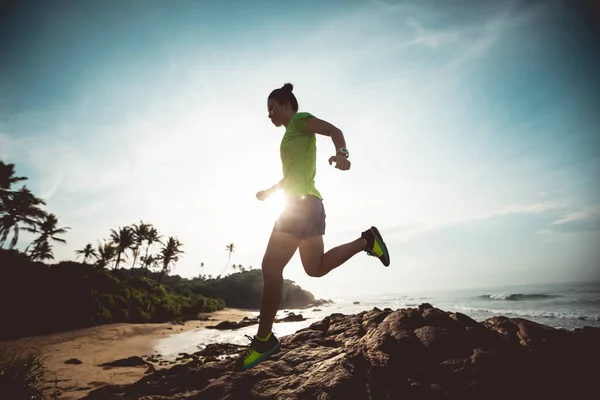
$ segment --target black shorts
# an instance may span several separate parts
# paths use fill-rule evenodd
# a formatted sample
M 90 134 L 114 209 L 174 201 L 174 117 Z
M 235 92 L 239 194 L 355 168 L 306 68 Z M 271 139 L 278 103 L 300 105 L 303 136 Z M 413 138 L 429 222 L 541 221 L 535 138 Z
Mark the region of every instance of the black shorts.
M 311 195 L 303 195 L 305 196 L 287 197 L 287 202 L 284 209 L 274 225 L 273 231 L 278 232 L 282 232 L 291 234 L 301 239 L 307 238 L 313 236 L 324 235 L 325 231 L 325 220 L 326 216 L 322 200 L 315 196 Z

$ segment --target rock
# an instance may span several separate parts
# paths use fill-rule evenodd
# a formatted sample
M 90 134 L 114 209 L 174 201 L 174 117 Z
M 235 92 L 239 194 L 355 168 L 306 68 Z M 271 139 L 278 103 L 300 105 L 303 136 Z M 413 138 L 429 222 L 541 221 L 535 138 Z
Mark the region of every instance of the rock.
M 308 305 L 307 306 L 306 308 L 320 307 L 322 306 L 331 305 L 335 303 L 332 300 L 328 299 L 318 299 L 320 300 L 316 300 Z
M 296 314 L 292 312 L 290 312 L 287 316 L 281 319 L 275 319 L 274 323 L 275 322 L 292 322 L 301 321 L 305 320 L 305 319 L 302 314 Z
M 100 366 L 107 367 L 128 367 L 147 366 L 149 363 L 144 360 L 140 357 L 136 356 L 132 356 L 127 358 L 121 359 L 111 362 L 100 364 Z
M 225 330 L 233 330 L 242 328 L 251 325 L 258 324 L 258 318 L 252 318 L 244 317 L 240 322 L 226 321 L 221 322 L 216 325 L 207 326 L 206 328 L 210 329 Z
M 387 399 L 483 399 L 499 400 L 585 398 L 596 391 L 595 365 L 600 354 L 600 330 L 586 328 L 572 332 L 548 327 L 522 319 L 498 316 L 479 323 L 462 314 L 445 312 L 426 303 L 417 308 L 371 310 L 352 315 L 332 314 L 291 335 L 281 337 L 281 351 L 248 371 L 236 370 L 236 360 L 243 347 L 229 344 L 214 344 L 190 356 L 205 360 L 176 365 L 154 372 L 150 371 L 137 382 L 128 385 L 110 386 L 93 390 L 84 399 L 140 399 L 149 400 L 180 399 L 319 399 L 323 400 L 352 399 L 364 400 Z M 223 355 L 235 355 L 221 360 Z
M 194 356 L 187 353 L 179 353 L 177 358 L 175 359 L 178 360 L 185 360 L 194 358 Z
M 254 325 L 259 323 L 259 318 L 254 318 L 244 317 L 240 322 L 226 321 L 221 322 L 216 325 L 207 326 L 206 328 L 210 329 L 225 330 L 233 330 L 242 328 L 247 326 Z M 288 311 L 286 317 L 279 319 L 276 318 L 274 322 L 293 322 L 306 320 L 305 319 L 302 314 L 297 314 Z
M 69 359 L 65 361 L 65 364 L 82 364 L 83 362 L 78 359 L 74 358 L 70 359 Z
M 244 346 L 226 343 L 215 343 L 207 345 L 204 349 L 193 354 L 193 356 L 198 357 L 221 356 L 221 355 L 234 354 L 238 353 L 246 349 L 248 346 Z
M 157 372 L 157 371 L 154 365 L 150 364 L 144 373 L 145 375 L 149 374 L 153 374 L 153 373 Z

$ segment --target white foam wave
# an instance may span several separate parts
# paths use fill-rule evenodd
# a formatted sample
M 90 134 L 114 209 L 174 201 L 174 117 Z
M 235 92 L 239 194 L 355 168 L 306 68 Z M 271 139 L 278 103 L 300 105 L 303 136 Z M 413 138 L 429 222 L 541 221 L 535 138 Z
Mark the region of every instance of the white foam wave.
M 465 313 L 472 312 L 486 313 L 496 315 L 515 315 L 527 317 L 540 317 L 547 318 L 570 319 L 577 319 L 587 321 L 600 321 L 600 314 L 582 314 L 574 312 L 561 312 L 537 310 L 517 310 L 495 309 L 491 309 L 465 306 L 461 305 L 457 305 L 453 307 L 458 310 L 465 311 Z
M 537 300 L 552 299 L 550 298 L 562 297 L 559 295 L 548 294 L 536 293 L 527 294 L 517 293 L 512 293 L 510 294 L 502 293 L 500 294 L 487 294 L 478 297 L 482 299 L 499 300 L 518 301 Z

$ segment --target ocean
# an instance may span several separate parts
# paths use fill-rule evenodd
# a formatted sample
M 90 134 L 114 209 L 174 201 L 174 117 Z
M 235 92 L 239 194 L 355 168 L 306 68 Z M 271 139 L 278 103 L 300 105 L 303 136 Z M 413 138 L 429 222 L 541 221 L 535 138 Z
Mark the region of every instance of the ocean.
M 522 318 L 557 328 L 571 330 L 585 326 L 600 327 L 600 282 L 582 282 L 578 283 L 561 283 L 440 291 L 425 291 L 418 293 L 381 294 L 368 296 L 333 298 L 334 304 L 319 307 L 315 309 L 281 309 L 276 317 L 283 318 L 289 312 L 300 313 L 307 319 L 303 321 L 275 323 L 272 331 L 279 337 L 291 334 L 333 313 L 354 314 L 376 307 L 380 309 L 389 308 L 393 310 L 409 307 L 416 307 L 423 303 L 428 303 L 445 311 L 460 312 L 480 322 L 493 316 L 501 315 L 511 318 Z M 246 345 L 250 341 L 244 336 L 256 334 L 257 324 L 240 329 L 232 330 L 197 329 L 172 335 L 156 342 L 154 350 L 168 360 L 174 360 L 180 352 L 195 353 L 211 343 L 230 343 Z M 259 315 L 257 310 L 253 315 Z

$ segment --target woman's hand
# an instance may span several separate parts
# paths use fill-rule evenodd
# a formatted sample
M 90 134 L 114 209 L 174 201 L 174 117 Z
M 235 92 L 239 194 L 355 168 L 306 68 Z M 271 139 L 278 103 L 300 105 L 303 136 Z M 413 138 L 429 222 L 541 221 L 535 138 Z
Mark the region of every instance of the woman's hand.
M 256 193 L 256 196 L 258 200 L 262 201 L 269 197 L 272 193 L 273 192 L 269 189 L 267 190 L 262 190 Z
M 334 161 L 336 164 L 335 168 L 342 170 L 346 170 L 350 169 L 351 163 L 347 157 L 346 155 L 337 153 L 335 156 L 330 157 L 329 162 L 330 166 Z

